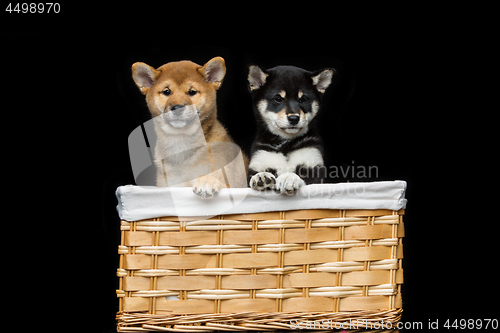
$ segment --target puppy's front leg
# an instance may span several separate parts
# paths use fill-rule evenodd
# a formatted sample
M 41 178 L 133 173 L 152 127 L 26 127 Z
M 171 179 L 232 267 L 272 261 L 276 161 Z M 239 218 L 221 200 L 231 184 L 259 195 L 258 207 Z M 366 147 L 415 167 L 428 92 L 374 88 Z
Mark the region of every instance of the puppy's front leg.
M 275 190 L 280 193 L 284 194 L 291 195 L 295 194 L 300 188 L 300 187 L 305 185 L 305 182 L 296 174 L 292 172 L 282 173 L 278 178 L 277 177 Z
M 224 183 L 219 179 L 210 173 L 209 175 L 205 175 L 197 178 L 194 182 L 192 188 L 194 193 L 202 198 L 210 198 L 217 195 L 222 188 L 226 187 Z M 219 170 L 217 171 L 222 177 L 222 172 Z
M 274 189 L 276 183 L 276 179 L 273 173 L 267 172 L 259 172 L 251 176 L 249 182 L 249 186 L 253 189 L 262 191 L 269 188 L 270 189 Z

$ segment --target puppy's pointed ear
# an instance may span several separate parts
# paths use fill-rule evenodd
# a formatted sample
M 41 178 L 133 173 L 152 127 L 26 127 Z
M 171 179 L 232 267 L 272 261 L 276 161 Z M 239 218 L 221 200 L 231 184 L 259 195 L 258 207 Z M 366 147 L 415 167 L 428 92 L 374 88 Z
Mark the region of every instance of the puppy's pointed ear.
M 162 73 L 159 71 L 142 62 L 137 62 L 132 65 L 132 73 L 133 79 L 136 84 L 139 88 L 141 92 L 145 95 L 149 89 L 154 83 L 158 77 Z
M 210 60 L 202 67 L 197 70 L 204 78 L 208 82 L 212 84 L 217 91 L 221 85 L 226 72 L 225 60 L 221 57 L 215 57 Z
M 267 74 L 264 70 L 259 67 L 255 65 L 251 65 L 250 67 L 249 65 L 249 70 L 248 79 L 250 92 L 258 89 L 265 84 L 267 78 L 269 74 Z
M 329 68 L 314 72 L 311 77 L 313 81 L 313 84 L 319 92 L 323 94 L 331 83 L 333 75 L 336 73 L 336 70 L 332 68 Z

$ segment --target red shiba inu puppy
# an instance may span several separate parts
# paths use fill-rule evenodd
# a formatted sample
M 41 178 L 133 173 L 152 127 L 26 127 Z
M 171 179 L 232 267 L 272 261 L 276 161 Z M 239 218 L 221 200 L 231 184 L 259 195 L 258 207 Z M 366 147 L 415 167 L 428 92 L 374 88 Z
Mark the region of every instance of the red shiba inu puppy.
M 203 198 L 207 198 L 217 195 L 222 187 L 246 187 L 246 169 L 248 165 L 248 159 L 234 143 L 224 127 L 217 119 L 216 92 L 221 86 L 226 70 L 224 58 L 215 57 L 202 66 L 190 61 L 171 62 L 155 69 L 142 62 L 134 63 L 132 67 L 133 78 L 139 89 L 146 97 L 147 104 L 153 119 L 157 140 L 154 152 L 154 161 L 157 173 L 156 186 L 192 186 L 194 193 Z

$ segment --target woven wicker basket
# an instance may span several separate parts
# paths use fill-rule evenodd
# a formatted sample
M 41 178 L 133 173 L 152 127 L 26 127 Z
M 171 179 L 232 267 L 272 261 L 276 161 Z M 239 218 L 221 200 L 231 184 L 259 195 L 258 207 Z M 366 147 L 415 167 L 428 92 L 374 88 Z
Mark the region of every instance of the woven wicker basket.
M 134 221 L 121 221 L 120 266 L 118 270 L 119 282 L 119 312 L 117 316 L 119 333 L 154 330 L 189 332 L 221 330 L 267 330 L 305 328 L 326 328 L 306 324 L 319 321 L 332 328 L 337 323 L 357 324 L 359 328 L 368 327 L 370 322 L 376 321 L 394 324 L 400 319 L 402 310 L 401 287 L 403 280 L 402 262 L 403 210 L 372 209 L 308 209 L 300 210 L 223 215 L 208 218 L 161 217 Z

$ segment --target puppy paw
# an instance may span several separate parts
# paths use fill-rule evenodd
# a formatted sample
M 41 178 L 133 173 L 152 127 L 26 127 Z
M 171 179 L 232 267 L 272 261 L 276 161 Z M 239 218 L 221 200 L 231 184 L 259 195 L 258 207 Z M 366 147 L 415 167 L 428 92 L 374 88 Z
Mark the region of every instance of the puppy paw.
M 295 194 L 299 190 L 301 186 L 305 185 L 305 183 L 297 174 L 293 173 L 284 173 L 277 178 L 276 183 L 275 190 L 280 193 L 290 195 Z
M 262 191 L 268 188 L 270 189 L 274 189 L 276 183 L 276 179 L 274 175 L 272 173 L 266 172 L 260 172 L 251 177 L 249 184 L 252 189 Z
M 202 198 L 210 198 L 216 196 L 219 192 L 221 188 L 225 187 L 218 179 L 214 177 L 209 175 L 205 175 L 198 178 L 194 181 L 192 189 L 194 193 Z

